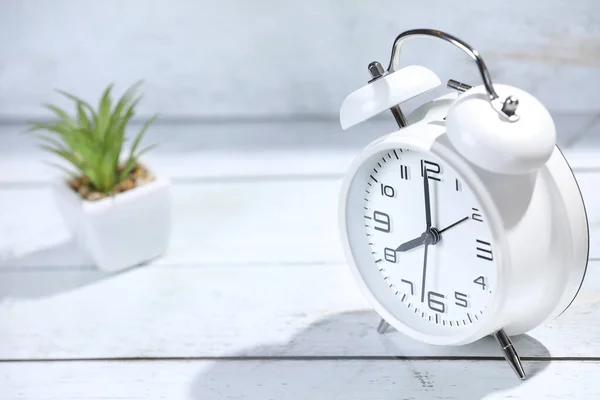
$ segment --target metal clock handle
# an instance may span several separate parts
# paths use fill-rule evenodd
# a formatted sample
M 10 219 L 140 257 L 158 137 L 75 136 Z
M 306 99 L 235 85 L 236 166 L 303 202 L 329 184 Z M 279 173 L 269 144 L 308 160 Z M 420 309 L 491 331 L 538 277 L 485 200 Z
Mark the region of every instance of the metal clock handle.
M 518 120 L 518 116 L 515 114 L 518 107 L 518 99 L 514 96 L 508 96 L 504 101 L 500 101 L 499 97 L 493 86 L 489 71 L 483 59 L 477 50 L 458 38 L 442 31 L 430 29 L 416 29 L 406 31 L 397 36 L 393 44 L 391 56 L 387 71 L 384 71 L 380 63 L 376 61 L 370 63 L 368 68 L 373 78 L 371 82 L 388 74 L 395 72 L 399 64 L 400 51 L 403 43 L 408 37 L 415 37 L 430 36 L 442 39 L 456 46 L 472 58 L 476 63 L 484 84 L 491 106 L 499 113 L 504 115 L 511 122 Z M 401 128 L 407 125 L 406 121 L 398 106 L 391 109 Z M 400 122 L 405 123 L 400 126 Z

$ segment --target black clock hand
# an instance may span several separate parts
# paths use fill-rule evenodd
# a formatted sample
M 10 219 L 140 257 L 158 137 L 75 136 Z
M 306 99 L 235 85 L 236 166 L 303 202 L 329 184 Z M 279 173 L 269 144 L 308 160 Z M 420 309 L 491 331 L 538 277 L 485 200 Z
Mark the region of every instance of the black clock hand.
M 438 231 L 440 234 L 443 232 L 448 230 L 469 219 L 469 217 L 467 216 L 456 222 Z
M 424 244 L 430 234 L 428 232 L 424 232 L 421 236 L 408 241 L 400 245 L 395 251 L 404 252 L 412 249 Z M 437 231 L 438 235 L 452 228 L 469 219 L 469 217 L 467 216 L 442 229 Z M 441 237 L 437 237 L 434 242 L 429 244 L 435 244 L 441 240 Z
M 421 301 L 423 303 L 424 303 L 425 297 L 426 277 L 427 265 L 427 259 L 429 243 L 428 239 L 425 243 L 424 252 L 423 271 L 422 280 Z
M 427 169 L 425 165 L 423 165 L 423 176 L 425 208 L 426 220 L 426 224 L 425 235 L 427 235 L 431 228 L 431 209 L 430 204 L 429 181 L 427 173 Z M 429 238 L 426 238 L 424 250 L 423 272 L 422 279 L 421 302 L 424 302 L 425 298 L 426 277 L 427 265 L 427 259 L 429 243 Z
M 408 241 L 402 244 L 397 248 L 394 250 L 397 251 L 403 252 L 407 251 L 424 244 L 427 237 L 427 232 L 425 232 L 420 236 L 418 237 Z
M 428 179 L 427 170 L 426 166 L 423 166 L 423 172 L 424 192 L 425 208 L 426 220 L 426 227 L 425 232 L 426 232 L 430 229 L 432 225 L 431 220 L 431 216 L 430 197 Z

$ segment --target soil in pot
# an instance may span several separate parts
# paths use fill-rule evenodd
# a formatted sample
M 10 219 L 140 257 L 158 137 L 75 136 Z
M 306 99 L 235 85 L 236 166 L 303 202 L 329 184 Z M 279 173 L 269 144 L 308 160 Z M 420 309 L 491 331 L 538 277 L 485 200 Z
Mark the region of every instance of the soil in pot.
M 141 186 L 154 180 L 155 176 L 142 164 L 137 164 L 132 170 L 128 177 L 116 186 L 111 192 L 107 193 L 96 191 L 88 178 L 84 176 L 71 179 L 69 182 L 69 186 L 75 191 L 79 193 L 83 199 L 90 201 L 98 200 Z

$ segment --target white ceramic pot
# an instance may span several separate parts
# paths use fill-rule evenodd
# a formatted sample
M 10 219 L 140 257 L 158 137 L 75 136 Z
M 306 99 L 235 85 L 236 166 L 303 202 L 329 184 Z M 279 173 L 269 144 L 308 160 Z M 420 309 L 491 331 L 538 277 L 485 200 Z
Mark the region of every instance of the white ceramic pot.
M 56 182 L 54 189 L 55 200 L 66 224 L 78 245 L 89 255 L 98 267 L 103 270 L 116 271 L 144 263 L 162 255 L 166 252 L 171 232 L 171 207 L 170 184 L 167 179 L 157 177 L 154 181 L 110 197 L 95 201 L 83 200 L 79 194 L 69 187 L 65 181 Z

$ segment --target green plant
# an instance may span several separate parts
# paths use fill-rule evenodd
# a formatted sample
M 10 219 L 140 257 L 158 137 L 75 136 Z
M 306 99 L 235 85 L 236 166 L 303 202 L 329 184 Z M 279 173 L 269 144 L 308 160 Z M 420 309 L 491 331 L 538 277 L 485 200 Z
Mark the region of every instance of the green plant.
M 46 134 L 35 134 L 41 142 L 40 147 L 62 158 L 75 167 L 81 177 L 90 181 L 91 189 L 103 193 L 109 193 L 119 184 L 125 180 L 136 166 L 141 155 L 156 145 L 151 145 L 139 151 L 138 147 L 147 129 L 157 116 L 153 116 L 145 122 L 133 140 L 130 150 L 126 157 L 122 157 L 123 147 L 127 140 L 125 133 L 128 124 L 135 113 L 135 109 L 142 96 L 135 97 L 135 93 L 141 82 L 137 82 L 124 92 L 122 96 L 114 105 L 111 97 L 112 83 L 105 89 L 99 101 L 98 109 L 94 110 L 90 104 L 71 94 L 61 90 L 55 90 L 75 102 L 75 117 L 69 116 L 67 112 L 51 104 L 43 104 L 56 115 L 55 121 L 32 124 L 30 131 L 46 131 Z

